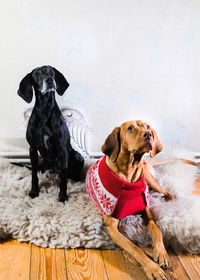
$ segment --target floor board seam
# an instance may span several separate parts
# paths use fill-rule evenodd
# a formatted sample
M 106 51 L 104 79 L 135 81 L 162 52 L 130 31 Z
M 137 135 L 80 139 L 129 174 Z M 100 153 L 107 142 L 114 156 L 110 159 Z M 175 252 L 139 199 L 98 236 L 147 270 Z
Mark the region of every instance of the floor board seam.
M 102 252 L 102 250 L 100 250 L 100 253 L 102 258 L 105 271 L 107 278 L 109 280 L 109 277 L 108 272 L 106 268 L 105 262 Z
M 32 256 L 32 245 L 31 243 L 30 250 L 30 259 L 29 272 L 29 280 L 31 280 L 31 270 Z
M 179 258 L 179 257 L 173 249 L 174 248 L 170 247 L 174 254 L 177 258 L 179 263 L 185 272 L 187 276 L 190 280 L 192 280 L 187 272 L 187 271 Z
M 65 265 L 66 279 L 67 280 L 68 280 L 67 267 L 66 255 L 65 248 L 64 249 L 64 253 Z

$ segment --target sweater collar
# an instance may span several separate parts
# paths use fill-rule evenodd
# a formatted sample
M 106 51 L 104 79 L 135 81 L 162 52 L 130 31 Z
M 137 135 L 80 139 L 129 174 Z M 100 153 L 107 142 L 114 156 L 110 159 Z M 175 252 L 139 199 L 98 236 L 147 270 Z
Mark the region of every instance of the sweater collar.
M 105 156 L 100 160 L 99 165 L 99 175 L 102 182 L 104 186 L 109 186 L 109 188 L 112 188 L 112 193 L 116 196 L 118 195 L 122 188 L 123 189 L 128 189 L 135 190 L 139 188 L 143 188 L 145 182 L 144 177 L 144 173 L 139 180 L 134 183 L 130 183 L 125 181 L 121 179 L 110 170 L 106 163 L 106 156 Z

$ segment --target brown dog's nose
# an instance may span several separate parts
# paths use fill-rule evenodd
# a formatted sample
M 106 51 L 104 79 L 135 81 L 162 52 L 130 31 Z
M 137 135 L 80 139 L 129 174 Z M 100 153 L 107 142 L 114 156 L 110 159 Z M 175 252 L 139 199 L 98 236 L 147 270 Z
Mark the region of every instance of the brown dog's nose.
M 151 139 L 152 135 L 152 133 L 148 131 L 146 133 L 145 131 L 144 137 L 147 139 Z

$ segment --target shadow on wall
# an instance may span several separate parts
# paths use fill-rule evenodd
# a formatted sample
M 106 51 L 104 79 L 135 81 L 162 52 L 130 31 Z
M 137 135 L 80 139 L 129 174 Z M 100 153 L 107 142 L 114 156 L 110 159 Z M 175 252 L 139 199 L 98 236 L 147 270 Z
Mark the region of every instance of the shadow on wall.
M 29 150 L 29 146 L 27 142 L 25 136 L 24 138 L 20 137 L 16 138 L 1 138 L 0 141 L 0 152 L 28 152 Z

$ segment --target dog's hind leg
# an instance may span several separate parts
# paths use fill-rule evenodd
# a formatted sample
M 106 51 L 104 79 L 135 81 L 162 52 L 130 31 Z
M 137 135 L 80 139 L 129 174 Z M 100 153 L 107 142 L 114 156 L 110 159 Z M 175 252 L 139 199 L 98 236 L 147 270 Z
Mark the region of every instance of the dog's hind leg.
M 81 171 L 83 167 L 84 163 L 84 159 L 82 155 L 78 152 L 74 150 L 72 150 L 72 152 L 70 154 L 69 160 L 68 177 L 75 181 L 80 181 L 81 179 Z
M 68 173 L 68 169 L 62 169 L 60 175 L 60 185 L 59 200 L 61 202 L 67 201 L 68 200 L 67 191 L 67 185 Z
M 123 249 L 129 254 L 130 258 L 134 258 L 134 259 L 143 269 L 146 274 L 147 278 L 150 280 L 162 280 L 167 279 L 165 274 L 163 270 L 159 267 L 159 265 L 155 263 L 147 257 L 147 256 L 143 251 L 143 250 L 134 244 L 127 238 L 121 233 L 119 232 L 118 228 L 118 224 L 119 220 L 115 219 L 112 217 L 107 215 L 103 215 L 104 224 L 111 238 L 117 245 Z
M 189 164 L 195 166 L 200 166 L 200 163 L 194 162 L 195 161 L 179 158 L 170 158 L 168 159 L 155 160 L 148 162 L 153 166 L 160 165 L 169 163 L 180 162 L 187 164 Z
M 39 192 L 38 179 L 37 173 L 38 169 L 38 153 L 36 148 L 30 147 L 30 157 L 32 168 L 32 187 L 30 193 L 29 191 L 29 196 L 32 198 L 34 198 L 38 196 L 39 196 Z

